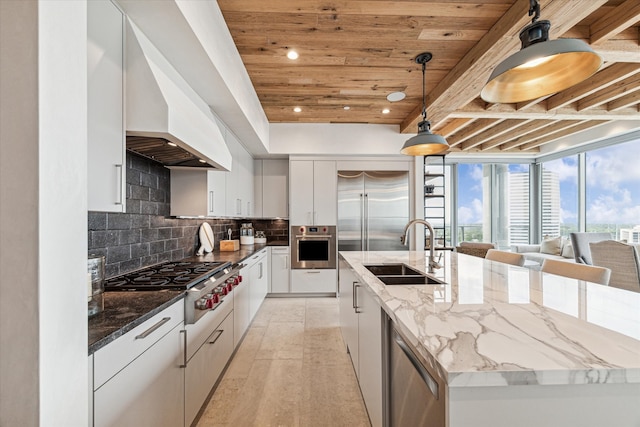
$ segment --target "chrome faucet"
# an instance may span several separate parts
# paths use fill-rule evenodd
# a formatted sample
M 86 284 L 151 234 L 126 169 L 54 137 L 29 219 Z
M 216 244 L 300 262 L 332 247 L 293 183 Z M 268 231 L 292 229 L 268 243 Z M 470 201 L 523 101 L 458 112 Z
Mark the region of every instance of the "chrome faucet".
M 434 250 L 435 244 L 435 232 L 431 224 L 425 220 L 421 219 L 414 219 L 409 221 L 405 227 L 403 234 L 400 239 L 402 244 L 407 245 L 408 239 L 407 239 L 409 228 L 413 225 L 417 223 L 423 224 L 428 228 L 430 233 L 429 240 L 429 248 L 430 252 L 428 266 L 428 273 L 432 274 L 434 273 L 434 269 L 441 268 L 441 266 L 435 259 L 435 254 Z

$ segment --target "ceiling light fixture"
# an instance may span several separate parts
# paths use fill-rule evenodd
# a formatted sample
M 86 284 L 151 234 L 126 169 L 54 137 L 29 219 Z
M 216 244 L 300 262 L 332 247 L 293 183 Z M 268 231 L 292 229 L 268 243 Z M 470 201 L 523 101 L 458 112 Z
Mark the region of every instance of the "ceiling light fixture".
M 294 107 L 293 110 L 294 112 L 298 113 L 302 111 L 301 107 Z
M 299 55 L 295 50 L 289 50 L 287 53 L 287 57 L 291 60 L 295 60 L 298 59 Z
M 390 109 L 386 108 L 385 107 L 382 111 L 382 114 L 388 114 L 390 113 Z
M 397 102 L 403 100 L 406 96 L 407 95 L 403 92 L 399 91 L 395 92 L 392 92 L 388 94 L 386 98 L 390 102 Z
M 580 39 L 565 39 L 549 40 L 550 21 L 546 20 L 537 21 L 540 16 L 540 6 L 538 0 L 530 0 L 529 16 L 533 15 L 532 22 L 520 32 L 521 50 L 501 62 L 493 71 L 487 83 L 481 91 L 482 100 L 493 103 L 514 103 L 527 101 L 562 91 L 586 79 L 596 73 L 602 64 L 602 58 Z
M 350 106 L 346 106 L 346 105 L 342 108 L 345 110 L 350 110 L 351 107 Z
M 449 149 L 449 146 L 445 138 L 439 135 L 431 133 L 430 128 L 430 123 L 427 119 L 426 104 L 425 73 L 426 65 L 432 58 L 431 52 L 425 52 L 415 57 L 415 62 L 422 65 L 423 89 L 423 104 L 422 113 L 423 119 L 418 125 L 418 134 L 405 142 L 401 150 L 402 154 L 414 156 L 421 156 L 435 154 L 439 154 Z

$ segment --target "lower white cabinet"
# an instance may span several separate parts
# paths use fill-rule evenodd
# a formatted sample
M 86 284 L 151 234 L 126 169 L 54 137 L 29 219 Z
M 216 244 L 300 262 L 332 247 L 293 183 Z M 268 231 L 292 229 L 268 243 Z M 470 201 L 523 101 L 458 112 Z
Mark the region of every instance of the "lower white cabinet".
M 268 278 L 269 272 L 267 260 L 267 247 L 250 258 L 249 272 L 250 292 L 249 305 L 250 319 L 253 320 L 265 297 L 268 291 Z
M 249 275 L 249 267 L 245 267 L 239 272 L 242 277 L 242 282 L 233 289 L 234 297 L 234 309 L 233 313 L 234 319 L 234 348 L 237 347 L 248 327 L 251 321 L 249 307 L 250 292 Z
M 270 276 L 269 293 L 276 294 L 289 293 L 290 271 L 289 246 L 277 247 L 271 247 Z
M 184 424 L 183 404 L 184 400 L 184 371 L 180 366 L 182 361 L 183 347 L 181 336 L 182 323 L 174 328 L 94 392 L 94 426 L 138 427 L 143 426 L 160 426 L 173 427 Z
M 291 269 L 291 284 L 290 288 L 292 293 L 336 293 L 336 269 Z
M 189 427 L 195 418 L 232 354 L 234 349 L 234 313 L 229 313 L 222 322 L 214 329 L 188 363 L 185 372 L 185 414 L 184 425 Z
M 344 340 L 348 348 L 372 426 L 379 427 L 383 425 L 383 388 L 382 379 L 383 375 L 382 358 L 383 348 L 382 341 L 383 319 L 381 307 L 364 285 L 360 284 L 356 275 L 341 262 L 340 267 L 340 290 L 339 294 L 340 302 L 340 324 Z

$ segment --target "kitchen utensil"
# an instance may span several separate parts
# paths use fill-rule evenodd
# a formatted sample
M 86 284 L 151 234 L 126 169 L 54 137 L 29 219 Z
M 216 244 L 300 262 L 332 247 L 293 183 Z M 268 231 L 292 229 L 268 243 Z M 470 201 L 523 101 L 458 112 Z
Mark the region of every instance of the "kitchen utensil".
M 88 311 L 88 315 L 91 316 L 102 311 L 104 307 L 103 295 L 104 291 L 105 263 L 105 257 L 98 255 L 90 255 L 88 259 L 87 281 Z
M 243 245 L 253 245 L 254 243 L 254 228 L 252 227 L 252 223 L 243 223 L 240 230 L 240 244 Z
M 232 235 L 232 230 L 230 227 L 227 232 L 228 234 L 228 240 L 233 240 L 231 239 Z
M 201 224 L 199 231 L 199 237 L 201 245 L 197 253 L 198 255 L 202 255 L 204 252 L 209 253 L 213 251 L 214 243 L 214 239 L 213 232 L 211 226 L 205 222 Z

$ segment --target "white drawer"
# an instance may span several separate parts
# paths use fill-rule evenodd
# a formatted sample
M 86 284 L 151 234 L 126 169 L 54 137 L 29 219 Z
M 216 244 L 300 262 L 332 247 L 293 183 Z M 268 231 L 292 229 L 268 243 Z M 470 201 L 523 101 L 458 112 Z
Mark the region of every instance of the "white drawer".
M 94 353 L 94 390 L 96 390 L 112 377 L 135 359 L 177 325 L 184 322 L 184 301 L 180 300 L 107 345 Z
M 214 310 L 211 310 L 197 321 L 195 324 L 186 325 L 185 328 L 187 335 L 187 360 L 190 360 L 194 354 L 213 332 L 233 310 L 234 306 L 234 290 L 231 293 L 224 297 L 223 302 L 217 306 Z
M 335 293 L 337 290 L 337 274 L 335 269 L 293 269 L 291 272 L 291 283 L 290 285 L 292 293 Z

